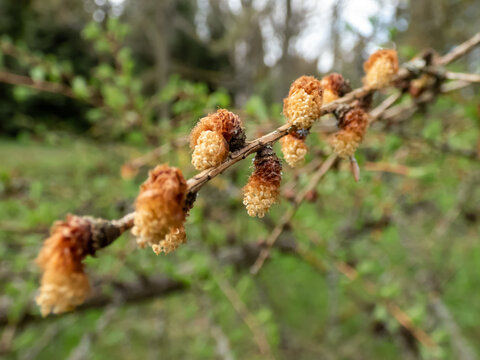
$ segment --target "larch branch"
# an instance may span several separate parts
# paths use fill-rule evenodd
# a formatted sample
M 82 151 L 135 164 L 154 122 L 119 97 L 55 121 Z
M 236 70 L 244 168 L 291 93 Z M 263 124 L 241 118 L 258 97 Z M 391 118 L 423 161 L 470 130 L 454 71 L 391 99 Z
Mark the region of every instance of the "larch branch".
M 290 124 L 286 124 L 265 135 L 254 140 L 247 142 L 246 146 L 239 150 L 230 154 L 226 161 L 217 166 L 199 173 L 187 181 L 189 195 L 195 194 L 208 182 L 215 177 L 222 173 L 227 169 L 267 145 L 275 143 L 281 138 L 289 133 L 292 128 Z M 388 109 L 397 100 L 397 96 L 392 96 L 383 103 L 384 109 L 379 109 L 374 115 L 373 121 L 379 118 L 388 119 L 398 116 L 402 112 L 413 113 L 418 107 L 418 102 L 428 102 L 433 100 L 437 94 L 433 91 L 429 91 L 412 105 L 401 105 Z M 328 113 L 332 113 L 340 107 L 361 99 L 371 94 L 377 90 L 361 87 L 348 93 L 344 96 L 337 100 L 322 106 L 322 115 Z M 436 67 L 445 65 L 455 60 L 469 52 L 476 46 L 480 44 L 480 32 L 445 55 L 439 58 L 435 63 Z M 110 225 L 118 228 L 117 232 L 112 231 L 108 233 L 104 239 L 100 239 L 97 243 L 105 245 L 100 247 L 108 246 L 124 232 L 133 226 L 134 213 L 130 213 L 120 219 L 109 221 Z M 428 72 L 432 71 L 432 67 L 428 66 L 427 62 L 423 61 L 418 62 L 412 61 L 399 69 L 394 82 L 398 83 L 404 80 L 409 80 L 428 70 Z M 447 90 L 450 91 L 466 86 L 470 82 L 463 80 L 454 83 L 454 86 Z M 446 90 L 442 85 L 441 92 L 445 92 Z M 106 225 L 100 221 L 102 219 L 96 219 L 104 226 Z M 452 85 L 447 83 L 445 86 Z

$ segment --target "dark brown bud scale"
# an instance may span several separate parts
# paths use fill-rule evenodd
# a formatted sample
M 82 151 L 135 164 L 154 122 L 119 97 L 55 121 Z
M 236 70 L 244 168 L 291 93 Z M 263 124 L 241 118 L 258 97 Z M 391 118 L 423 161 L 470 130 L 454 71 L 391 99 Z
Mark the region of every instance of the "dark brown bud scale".
M 342 113 L 339 122 L 340 131 L 332 135 L 329 139 L 330 144 L 338 155 L 345 158 L 352 157 L 363 139 L 369 123 L 368 120 L 368 115 L 362 107 L 356 107 Z
M 326 104 L 336 100 L 351 91 L 351 87 L 348 81 L 345 80 L 341 74 L 336 73 L 332 73 L 322 78 L 321 83 L 323 90 L 323 103 Z

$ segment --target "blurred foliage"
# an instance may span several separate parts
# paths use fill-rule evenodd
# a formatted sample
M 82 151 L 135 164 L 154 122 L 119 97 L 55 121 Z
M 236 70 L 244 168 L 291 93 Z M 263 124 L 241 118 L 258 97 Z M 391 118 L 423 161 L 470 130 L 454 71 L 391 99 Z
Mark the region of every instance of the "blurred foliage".
M 10 72 L 30 78 L 36 84 L 56 84 L 58 92 L 44 92 L 0 83 L 0 310 L 9 321 L 0 331 L 0 354 L 7 359 L 106 358 L 208 359 L 213 358 L 263 359 L 254 334 L 227 296 L 222 281 L 226 281 L 242 301 L 277 359 L 444 359 L 459 358 L 459 343 L 480 354 L 480 296 L 476 290 L 480 282 L 480 197 L 478 161 L 451 154 L 444 147 L 471 150 L 478 146 L 480 127 L 478 86 L 439 98 L 434 105 L 400 124 L 374 124 L 357 156 L 362 172 L 362 182 L 354 183 L 345 162 L 339 163 L 320 183 L 311 202 L 304 203 L 279 241 L 298 241 L 300 253 L 275 251 L 258 276 L 250 276 L 247 266 L 222 264 L 221 252 L 264 239 L 291 205 L 286 195 L 264 220 L 248 218 L 241 201 L 241 190 L 251 170 L 250 160 L 241 162 L 203 188 L 187 222 L 188 243 L 171 255 L 157 257 L 149 250 L 138 250 L 130 233 L 85 262 L 93 284 L 105 294 L 115 294 L 117 283 L 143 281 L 146 277 L 163 275 L 186 282 L 188 290 L 138 303 L 113 303 L 106 307 L 33 322 L 18 328 L 14 325 L 32 305 L 40 275 L 33 262 L 52 223 L 70 213 L 116 218 L 132 210 L 132 203 L 149 168 L 164 161 L 181 168 L 186 177 L 194 175 L 185 138 L 196 120 L 219 107 L 235 108 L 247 126 L 249 139 L 283 123 L 280 99 L 297 73 L 316 72 L 314 63 L 288 53 L 268 70 L 263 62 L 263 43 L 257 44 L 260 20 L 272 13 L 272 1 L 262 14 L 246 0 L 241 11 L 226 11 L 219 1 L 209 1 L 210 13 L 205 15 L 195 1 L 125 1 L 123 16 L 112 16 L 114 9 L 109 1 L 70 2 L 23 0 L 0 0 L 0 72 Z M 388 25 L 375 16 L 369 24 L 389 41 L 396 41 L 403 60 L 411 57 L 424 46 L 435 45 L 438 51 L 446 50 L 472 33 L 466 24 L 462 32 L 452 11 L 474 17 L 480 10 L 475 1 L 398 1 L 395 18 Z M 331 69 L 346 71 L 354 86 L 359 84 L 362 59 L 372 42 L 341 17 L 335 31 L 353 33 L 356 44 L 348 50 L 341 49 Z M 432 349 L 419 344 L 388 311 L 389 302 L 399 305 L 417 326 L 426 331 L 439 346 Z M 309 12 L 297 5 L 288 24 L 273 24 L 293 45 Z M 284 168 L 283 192 L 293 188 L 294 193 L 309 182 L 308 164 L 298 169 Z M 163 150 L 128 178 L 119 176 L 122 165 L 157 148 L 159 144 Z M 436 5 L 432 18 L 445 20 L 440 39 L 432 44 L 431 28 L 422 30 L 418 20 Z M 310 148 L 307 164 L 329 151 L 324 134 L 312 133 L 306 140 Z M 478 71 L 475 53 L 465 61 L 452 65 L 452 70 Z M 205 42 L 191 27 L 204 16 L 209 40 Z M 359 275 L 352 281 L 339 270 L 339 263 L 353 267 Z M 451 317 L 440 316 L 432 300 L 439 298 Z M 397 173 L 378 169 L 385 164 L 396 167 Z M 92 15 L 101 10 L 104 18 L 91 22 Z M 248 54 L 239 60 L 234 57 L 237 48 Z
M 12 43 L 8 35 L 0 39 L 0 49 L 15 61 L 15 65 L 27 69 L 33 82 L 41 85 L 45 83 L 58 85 L 58 95 L 67 96 L 92 106 L 83 114 L 90 124 L 90 136 L 115 139 L 124 138 L 126 134 L 132 132 L 141 133 L 143 137 L 158 138 L 160 134 L 154 126 L 158 123 L 157 119 L 160 115 L 159 108 L 171 104 L 172 121 L 180 121 L 179 115 L 189 114 L 187 120 L 191 123 L 208 109 L 213 110 L 219 107 L 228 107 L 231 101 L 228 93 L 222 89 L 211 92 L 204 83 L 194 83 L 183 80 L 176 76 L 172 76 L 169 82 L 158 93 L 147 96 L 143 93 L 142 82 L 135 70 L 135 65 L 130 48 L 121 45 L 129 31 L 129 26 L 111 18 L 103 29 L 97 22 L 90 22 L 82 32 L 82 36 L 89 44 L 99 61 L 90 69 L 88 76 L 77 75 L 72 72 L 73 62 L 65 61 L 59 62 L 54 55 L 41 55 L 29 52 L 25 47 Z M 20 121 L 15 116 L 4 124 L 5 130 L 35 132 L 37 126 L 29 121 Z M 38 96 L 38 92 L 24 87 L 17 87 L 13 89 L 14 99 L 21 104 L 27 104 Z M 54 121 L 56 126 L 63 121 Z M 37 122 L 36 116 L 30 120 Z

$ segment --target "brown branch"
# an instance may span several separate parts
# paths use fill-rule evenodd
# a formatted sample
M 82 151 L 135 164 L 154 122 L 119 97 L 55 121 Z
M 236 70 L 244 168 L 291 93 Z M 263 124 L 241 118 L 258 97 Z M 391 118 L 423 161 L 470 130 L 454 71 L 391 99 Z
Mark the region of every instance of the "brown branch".
M 412 103 L 402 104 L 386 109 L 382 113 L 376 114 L 375 120 L 383 120 L 387 122 L 396 121 L 402 121 L 402 120 L 410 117 L 415 112 L 419 109 L 420 105 L 426 104 L 431 102 L 435 99 L 438 94 L 446 94 L 463 88 L 471 84 L 470 82 L 462 81 L 455 81 L 441 85 L 439 91 L 430 90 L 426 91 L 413 101 Z M 375 110 L 371 111 L 374 112 Z
M 149 152 L 141 156 L 131 160 L 122 165 L 122 176 L 130 177 L 135 176 L 142 167 L 151 162 L 160 158 L 169 152 L 173 148 L 178 148 L 184 146 L 189 143 L 188 137 L 182 137 L 177 139 L 173 139 L 169 142 L 160 146 Z
M 1 71 L 0 72 L 0 82 L 9 84 L 29 87 L 36 90 L 58 94 L 64 95 L 64 96 L 72 98 L 76 98 L 72 90 L 68 87 L 62 84 L 58 83 L 54 83 L 42 81 L 35 81 L 31 78 L 27 76 Z
M 146 300 L 167 296 L 178 292 L 191 289 L 187 282 L 163 276 L 152 276 L 150 277 L 141 277 L 130 282 L 112 282 L 109 280 L 106 281 L 113 286 L 114 290 L 112 294 L 103 294 L 100 286 L 95 286 L 95 290 L 89 299 L 83 304 L 71 312 L 55 316 L 43 317 L 35 310 L 33 306 L 28 306 L 21 317 L 13 321 L 8 316 L 8 308 L 0 309 L 0 328 L 14 323 L 19 329 L 33 322 L 46 321 L 51 321 L 73 313 L 83 312 L 91 309 L 102 308 L 112 303 L 121 304 L 132 304 L 139 303 Z M 247 243 L 240 246 L 230 247 L 222 249 L 217 256 L 219 263 L 225 265 L 231 265 L 238 268 L 245 268 L 250 266 L 257 257 L 261 250 L 261 244 Z M 292 253 L 295 246 L 291 241 L 280 241 L 276 243 L 276 248 L 285 253 Z M 98 280 L 93 283 L 101 284 L 104 281 Z
M 397 174 L 407 176 L 411 173 L 411 168 L 407 166 L 403 165 L 387 163 L 383 162 L 366 162 L 363 167 L 366 171 L 377 172 L 385 172 Z
M 111 283 L 115 289 L 113 293 L 109 295 L 101 293 L 100 286 L 97 290 L 83 306 L 76 308 L 74 312 L 82 312 L 91 309 L 102 308 L 113 303 L 135 303 L 162 296 L 166 296 L 179 291 L 189 288 L 188 283 L 163 276 L 155 276 L 148 278 L 144 278 L 130 282 L 123 283 Z M 31 309 L 26 309 L 23 315 L 17 320 L 14 323 L 20 328 L 30 323 L 44 320 L 48 321 L 59 317 L 68 315 L 68 313 L 54 317 L 43 318 Z M 0 314 L 0 328 L 13 322 L 9 318 L 7 309 L 3 309 Z
M 70 87 L 60 83 L 56 83 L 45 81 L 35 81 L 31 78 L 27 76 L 15 74 L 10 72 L 0 71 L 0 82 L 18 86 L 23 86 L 28 87 L 35 90 L 52 93 L 54 94 L 58 94 L 77 100 L 79 99 L 74 93 Z M 101 107 L 103 104 L 103 102 L 93 97 L 86 99 L 85 101 L 90 104 L 97 107 Z
M 177 280 L 160 276 L 155 276 L 148 278 L 144 278 L 130 282 L 113 284 L 116 291 L 111 295 L 105 295 L 98 291 L 82 306 L 72 312 L 77 313 L 92 309 L 105 307 L 113 303 L 118 305 L 125 304 L 133 304 L 164 296 L 168 296 L 177 292 L 185 291 L 191 289 L 187 283 Z M 249 242 L 240 246 L 230 247 L 221 250 L 217 256 L 220 263 L 231 265 L 241 269 L 251 266 L 262 250 L 262 244 Z M 316 269 L 323 272 L 329 267 L 310 253 L 300 249 L 292 239 L 281 239 L 274 244 L 275 248 L 284 253 L 299 256 Z M 386 309 L 391 313 L 395 313 L 394 318 L 408 330 L 412 330 L 415 338 L 428 347 L 430 343 L 430 337 L 424 331 L 413 324 L 409 319 L 408 315 L 392 302 L 391 306 Z M 28 309 L 14 324 L 19 328 L 41 321 L 54 321 L 60 317 L 68 316 L 68 313 L 54 317 L 44 318 Z M 357 279 L 358 275 L 355 269 L 343 262 L 335 261 L 335 268 L 351 280 Z M 8 312 L 5 308 L 0 314 L 0 328 L 12 323 L 8 319 Z M 371 283 L 363 284 L 370 294 L 375 294 L 375 285 Z
M 394 103 L 402 97 L 402 94 L 399 92 L 393 94 L 386 99 L 378 106 L 370 112 L 369 120 L 369 124 L 373 123 L 373 122 L 378 120 Z
M 436 60 L 434 64 L 443 66 L 448 64 L 452 62 L 461 57 L 470 51 L 475 47 L 480 44 L 480 31 L 468 40 L 454 48 L 454 49 L 445 55 Z
M 289 124 L 285 124 L 271 132 L 261 137 L 247 143 L 245 147 L 229 155 L 228 159 L 219 165 L 210 169 L 204 171 L 191 178 L 187 181 L 189 195 L 194 195 L 209 181 L 223 172 L 230 167 L 254 153 L 266 145 L 274 143 L 284 136 L 287 135 L 292 128 Z M 373 93 L 375 90 L 362 87 L 352 91 L 341 98 L 337 100 L 322 106 L 322 114 L 331 113 L 340 107 L 365 97 Z M 480 33 L 442 57 L 437 62 L 438 65 L 445 65 L 470 51 L 474 47 L 480 43 Z M 417 74 L 427 69 L 433 69 L 425 62 L 412 62 L 398 70 L 394 83 L 400 83 L 404 80 L 409 80 Z M 116 237 L 114 231 L 108 232 L 113 236 L 98 240 L 97 243 L 107 246 L 115 240 L 126 230 L 133 226 L 134 213 L 131 213 L 118 220 L 110 221 L 111 226 L 121 225 Z M 391 111 L 415 111 L 419 105 L 407 105 L 406 109 L 403 105 L 385 110 L 396 101 L 396 96 L 386 100 L 385 109 L 381 109 L 374 119 L 387 119 L 392 116 Z M 426 95 L 416 100 L 425 102 L 432 101 L 435 97 L 437 93 L 429 90 Z M 458 87 L 466 86 L 466 82 L 462 81 L 454 85 Z M 398 112 L 393 115 L 398 116 Z
M 472 150 L 453 147 L 446 143 L 439 143 L 416 134 L 409 133 L 401 129 L 396 130 L 391 130 L 391 133 L 395 134 L 405 140 L 413 141 L 417 141 L 421 143 L 426 145 L 432 149 L 445 154 L 454 156 L 461 157 L 472 160 L 480 160 L 480 156 L 474 148 Z
M 479 74 L 467 73 L 463 73 L 453 72 L 447 71 L 445 74 L 445 78 L 449 80 L 458 80 L 468 82 L 480 82 L 480 76 Z

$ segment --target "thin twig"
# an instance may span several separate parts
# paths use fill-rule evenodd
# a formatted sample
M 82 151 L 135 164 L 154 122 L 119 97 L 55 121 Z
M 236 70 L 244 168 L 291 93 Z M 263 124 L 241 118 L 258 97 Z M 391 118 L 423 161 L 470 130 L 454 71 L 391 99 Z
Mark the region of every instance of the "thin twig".
M 31 78 L 27 76 L 1 71 L 0 72 L 0 82 L 1 82 L 13 85 L 23 86 L 31 88 L 40 91 L 58 94 L 74 99 L 78 99 L 71 88 L 65 85 L 60 83 L 56 83 L 45 81 L 35 81 Z M 90 104 L 97 107 L 101 107 L 103 104 L 103 102 L 94 97 L 90 97 L 84 101 Z
M 370 124 L 379 119 L 387 109 L 391 107 L 396 101 L 402 97 L 402 93 L 400 92 L 396 92 L 384 100 L 383 102 L 370 112 L 369 122 Z
M 449 80 L 459 80 L 469 82 L 480 82 L 480 74 L 466 73 L 451 72 L 447 71 L 445 74 L 445 78 Z
M 469 39 L 456 47 L 451 51 L 445 55 L 439 58 L 435 63 L 437 65 L 446 65 L 452 62 L 461 57 L 470 51 L 475 47 L 480 44 L 480 32 L 479 32 Z
M 394 301 L 388 299 L 383 301 L 388 312 L 394 317 L 396 321 L 412 334 L 420 343 L 427 347 L 432 348 L 438 347 L 434 340 L 422 329 L 416 326 L 411 319 Z M 337 259 L 334 263 L 335 268 L 344 275 L 351 281 L 360 280 L 357 270 L 345 262 Z M 307 252 L 297 249 L 297 252 L 309 263 L 323 272 L 325 271 L 325 265 L 316 261 L 316 257 L 313 257 Z M 366 291 L 371 295 L 375 295 L 379 292 L 374 282 L 362 280 L 361 283 Z M 313 244 L 318 244 L 318 242 L 309 235 L 308 235 Z
M 215 274 L 215 279 L 221 290 L 225 295 L 241 318 L 253 334 L 253 338 L 256 343 L 261 354 L 267 358 L 272 359 L 273 357 L 271 348 L 258 320 L 252 315 L 238 293 L 228 281 L 219 273 Z
M 136 174 L 142 167 L 151 162 L 160 158 L 165 155 L 173 148 L 177 148 L 182 147 L 188 143 L 188 137 L 179 137 L 181 138 L 174 139 L 164 144 L 141 156 L 131 160 L 122 165 L 122 175 L 124 171 L 129 173 Z

